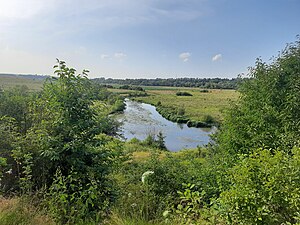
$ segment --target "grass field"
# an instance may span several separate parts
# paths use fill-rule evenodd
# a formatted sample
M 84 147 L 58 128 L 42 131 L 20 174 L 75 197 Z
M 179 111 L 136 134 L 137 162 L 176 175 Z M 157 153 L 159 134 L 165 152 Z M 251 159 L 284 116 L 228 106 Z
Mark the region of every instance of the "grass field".
M 200 92 L 199 88 L 158 87 L 148 87 L 147 93 L 150 95 L 146 97 L 135 97 L 135 99 L 149 104 L 156 105 L 160 102 L 162 106 L 167 107 L 174 107 L 179 109 L 181 108 L 185 110 L 185 115 L 192 120 L 203 121 L 206 116 L 209 115 L 219 122 L 223 121 L 223 116 L 222 112 L 229 106 L 230 101 L 235 101 L 239 95 L 237 91 L 233 90 L 207 90 L 210 92 Z M 191 93 L 194 96 L 177 96 L 175 92 L 182 91 Z
M 143 87 L 149 95 L 145 97 L 135 97 L 135 99 L 149 104 L 156 105 L 159 101 L 163 107 L 174 107 L 178 109 L 184 109 L 186 115 L 189 119 L 197 121 L 203 121 L 206 116 L 209 115 L 213 117 L 216 121 L 221 122 L 223 118 L 222 111 L 228 107 L 230 101 L 235 101 L 238 97 L 238 92 L 231 90 L 207 90 L 210 92 L 200 92 L 200 88 L 182 88 L 178 87 L 148 86 L 143 86 Z M 27 78 L 22 77 L 18 76 L 6 75 L 0 75 L 0 88 L 4 89 L 8 89 L 17 86 L 26 85 L 30 90 L 34 91 L 41 90 L 44 81 L 39 79 Z M 122 95 L 127 95 L 136 92 L 132 90 L 112 89 L 108 90 Z M 176 96 L 176 92 L 182 91 L 191 93 L 194 96 Z
M 43 80 L 27 78 L 17 76 L 5 75 L 1 75 L 0 73 L 0 88 L 3 89 L 7 89 L 12 88 L 16 86 L 20 86 L 25 85 L 31 90 L 34 91 L 41 90 L 41 89 L 43 85 Z

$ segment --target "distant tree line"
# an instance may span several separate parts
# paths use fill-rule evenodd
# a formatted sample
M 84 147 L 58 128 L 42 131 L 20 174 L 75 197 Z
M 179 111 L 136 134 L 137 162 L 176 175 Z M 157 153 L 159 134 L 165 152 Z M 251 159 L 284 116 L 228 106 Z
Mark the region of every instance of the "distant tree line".
M 49 78 L 51 77 L 48 75 L 40 75 L 34 74 L 36 75 L 30 74 L 12 74 L 0 73 L 0 76 L 13 77 L 19 77 L 28 79 L 39 80 L 45 80 Z
M 118 79 L 106 78 L 102 77 L 93 79 L 96 83 L 114 85 L 112 84 L 125 85 L 150 86 L 161 86 L 184 87 L 197 87 L 211 89 L 236 89 L 239 82 L 242 78 L 235 78 L 231 79 L 225 78 L 170 78 L 140 79 Z

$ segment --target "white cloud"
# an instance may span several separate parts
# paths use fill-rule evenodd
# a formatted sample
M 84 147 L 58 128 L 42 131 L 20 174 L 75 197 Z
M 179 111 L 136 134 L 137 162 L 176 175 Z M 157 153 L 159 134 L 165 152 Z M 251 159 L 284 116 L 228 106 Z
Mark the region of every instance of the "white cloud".
M 216 55 L 212 57 L 212 61 L 218 61 L 222 59 L 222 54 L 216 54 Z
M 191 55 L 189 52 L 184 52 L 180 54 L 179 57 L 183 62 L 187 62 L 189 59 Z
M 114 57 L 117 59 L 122 60 L 126 58 L 128 56 L 124 53 L 122 52 L 118 52 L 114 54 Z
M 103 54 L 100 56 L 102 60 L 107 59 L 109 59 L 111 57 L 107 54 Z
M 167 0 L 163 1 L 157 0 L 150 1 L 132 0 L 113 0 L 109 1 L 99 0 L 90 0 L 86 1 L 78 0 L 24 0 L 0 0 L 0 21 L 15 20 L 30 18 L 36 19 L 36 21 L 44 20 L 48 23 L 56 22 L 57 17 L 63 25 L 76 21 L 77 26 L 79 22 L 85 26 L 94 25 L 105 28 L 108 27 L 112 28 L 118 26 L 139 24 L 153 22 L 170 21 L 188 21 L 196 19 L 203 15 L 203 11 L 205 11 L 205 1 L 183 0 Z
M 37 0 L 28 0 L 24 1 L 20 0 L 0 0 L 0 20 L 11 20 L 28 19 L 40 14 L 44 11 L 48 11 L 54 8 L 55 6 L 55 0 L 49 0 L 45 1 Z

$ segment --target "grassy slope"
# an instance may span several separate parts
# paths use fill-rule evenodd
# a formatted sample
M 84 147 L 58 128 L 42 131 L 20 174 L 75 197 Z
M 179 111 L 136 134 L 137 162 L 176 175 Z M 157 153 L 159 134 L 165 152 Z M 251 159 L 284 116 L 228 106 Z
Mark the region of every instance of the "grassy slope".
M 43 85 L 43 80 L 34 79 L 21 77 L 16 76 L 4 75 L 0 75 L 0 88 L 4 89 L 8 89 L 17 86 L 26 85 L 30 90 L 34 91 L 41 90 L 41 89 Z
M 147 93 L 151 95 L 147 97 L 136 97 L 135 99 L 143 101 L 143 102 L 155 105 L 160 101 L 162 105 L 168 107 L 185 108 L 185 113 L 189 118 L 193 120 L 202 121 L 205 115 L 210 115 L 220 122 L 223 119 L 222 112 L 229 104 L 230 100 L 235 101 L 238 97 L 238 93 L 234 90 L 211 90 L 207 93 L 200 92 L 198 88 L 174 88 L 166 87 L 164 88 L 160 87 L 156 89 L 152 87 L 147 90 Z M 194 96 L 176 96 L 176 91 L 186 91 L 192 94 Z

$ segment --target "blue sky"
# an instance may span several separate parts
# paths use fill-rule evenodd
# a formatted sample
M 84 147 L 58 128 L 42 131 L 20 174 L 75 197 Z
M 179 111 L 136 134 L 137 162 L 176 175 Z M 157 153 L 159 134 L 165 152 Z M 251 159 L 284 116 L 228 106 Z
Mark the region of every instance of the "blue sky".
M 45 74 L 52 75 L 56 58 L 66 61 L 69 66 L 74 67 L 79 71 L 83 69 L 90 69 L 90 77 L 135 78 L 176 77 L 225 77 L 232 78 L 241 73 L 246 73 L 249 66 L 253 66 L 256 58 L 260 57 L 266 61 L 283 49 L 287 43 L 294 42 L 297 34 L 300 34 L 300 0 L 105 0 L 0 0 L 0 73 Z

